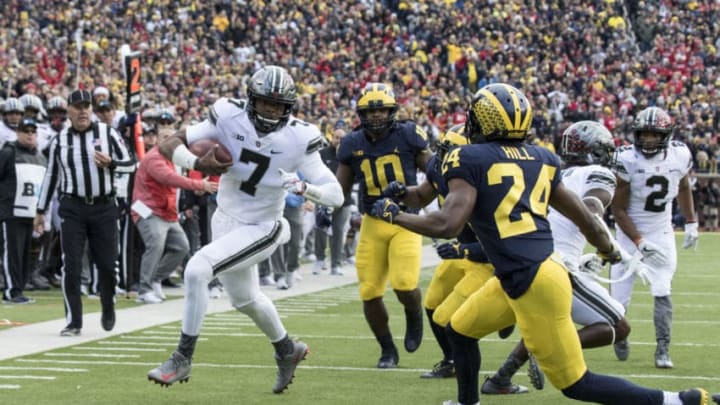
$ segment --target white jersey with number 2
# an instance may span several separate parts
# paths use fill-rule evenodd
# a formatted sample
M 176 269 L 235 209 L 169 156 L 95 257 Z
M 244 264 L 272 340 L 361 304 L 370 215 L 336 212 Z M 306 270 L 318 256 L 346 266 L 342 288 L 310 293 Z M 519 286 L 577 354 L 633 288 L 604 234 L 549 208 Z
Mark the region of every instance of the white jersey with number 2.
M 672 231 L 672 201 L 678 194 L 680 180 L 688 173 L 692 166 L 692 160 L 690 152 L 686 145 L 681 142 L 672 141 L 666 150 L 648 158 L 638 151 L 632 145 L 620 148 L 616 153 L 616 175 L 624 181 L 630 183 L 631 194 L 627 213 L 641 234 L 646 235 L 656 232 L 665 232 Z

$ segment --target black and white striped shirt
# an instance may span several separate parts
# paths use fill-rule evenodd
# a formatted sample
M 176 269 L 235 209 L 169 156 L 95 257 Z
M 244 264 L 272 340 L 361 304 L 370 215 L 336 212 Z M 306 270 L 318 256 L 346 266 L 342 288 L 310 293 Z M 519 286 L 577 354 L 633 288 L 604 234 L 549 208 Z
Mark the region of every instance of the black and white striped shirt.
M 71 127 L 64 129 L 50 141 L 49 150 L 48 167 L 41 188 L 37 211 L 43 214 L 49 205 L 56 188 L 59 193 L 88 198 L 114 195 L 114 172 L 133 172 L 135 165 L 135 161 L 128 152 L 119 135 L 114 129 L 101 122 L 94 122 L 86 131 L 80 132 Z M 112 160 L 111 166 L 107 168 L 99 168 L 94 161 L 95 151 L 101 151 L 111 156 Z

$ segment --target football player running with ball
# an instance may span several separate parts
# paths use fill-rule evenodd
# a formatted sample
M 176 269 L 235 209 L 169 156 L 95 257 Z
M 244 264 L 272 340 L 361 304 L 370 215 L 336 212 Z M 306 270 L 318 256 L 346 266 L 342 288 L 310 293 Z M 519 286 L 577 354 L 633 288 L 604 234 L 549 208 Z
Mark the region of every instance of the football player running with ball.
M 186 293 L 179 346 L 168 360 L 148 373 L 148 379 L 164 386 L 190 379 L 191 362 L 209 298 L 208 284 L 215 276 L 221 281 L 233 307 L 250 317 L 274 345 L 278 371 L 273 393 L 282 393 L 292 380 L 298 363 L 307 355 L 308 348 L 305 343 L 290 339 L 271 300 L 260 291 L 256 265 L 270 256 L 276 248 L 289 240 L 290 228 L 283 216 L 286 195 L 289 191 L 326 206 L 340 206 L 343 201 L 342 190 L 333 174 L 322 161 L 318 152 L 322 145 L 322 136 L 317 127 L 290 115 L 296 101 L 296 89 L 293 79 L 282 67 L 268 65 L 256 71 L 250 79 L 247 100 L 221 98 L 211 108 L 209 118 L 198 124 L 190 126 L 158 145 L 162 154 L 179 166 L 212 174 L 221 174 L 217 199 L 218 207 L 212 219 L 213 241 L 194 254 L 187 264 L 184 274 Z M 231 153 L 234 162 L 224 164 L 217 161 L 212 150 L 199 159 L 188 150 L 187 145 L 202 139 L 211 139 L 223 144 Z M 295 172 L 300 172 L 307 181 L 300 181 Z
M 388 280 L 404 309 L 406 321 L 404 344 L 406 351 L 415 352 L 422 342 L 423 328 L 423 316 L 421 291 L 418 285 L 421 262 L 422 237 L 418 234 L 367 215 L 390 182 L 395 181 L 409 185 L 417 185 L 417 169 L 424 171 L 431 154 L 424 130 L 411 121 L 395 121 L 398 105 L 390 85 L 379 83 L 368 83 L 358 99 L 356 110 L 362 124 L 341 140 L 337 153 L 339 163 L 336 174 L 345 194 L 350 193 L 353 183 L 358 180 L 360 187 L 359 192 L 360 208 L 364 212 L 356 253 L 356 265 L 360 291 L 365 317 L 381 348 L 381 356 L 377 364 L 378 368 L 396 368 L 400 358 L 388 324 L 389 316 L 383 300 Z
M 683 247 L 687 249 L 696 245 L 698 240 L 698 226 L 693 203 L 689 172 L 693 164 L 691 153 L 684 143 L 670 140 L 673 127 L 671 118 L 662 108 L 648 107 L 638 113 L 633 122 L 634 144 L 619 149 L 616 153 L 617 190 L 612 205 L 620 246 L 632 254 L 641 254 L 643 262 L 653 270 L 649 274 L 650 292 L 654 298 L 654 322 L 656 339 L 655 364 L 656 368 L 673 368 L 669 353 L 672 319 L 671 283 L 677 266 L 677 256 L 672 221 L 672 201 L 677 197 L 678 206 L 685 220 L 685 237 Z M 634 281 L 632 277 L 611 286 L 611 295 L 627 308 L 630 302 Z M 615 344 L 616 355 L 621 360 L 627 360 L 629 353 L 629 346 L 626 339 Z M 622 278 L 622 267 L 612 266 L 611 279 Z
M 553 251 L 554 247 L 547 213 L 549 204 L 577 225 L 603 261 L 617 263 L 621 262 L 621 253 L 604 228 L 604 224 L 588 210 L 579 197 L 565 187 L 560 180 L 560 161 L 556 155 L 544 148 L 524 144 L 532 119 L 532 108 L 522 92 L 508 84 L 494 83 L 476 92 L 469 108 L 465 132 L 471 144 L 452 150 L 443 163 L 443 175 L 448 182 L 449 192 L 441 209 L 423 216 L 404 212 L 389 198 L 378 199 L 373 209 L 382 219 L 430 237 L 447 238 L 456 237 L 469 222 L 495 269 L 495 276 L 469 298 L 453 315 L 447 329 L 455 359 L 459 404 L 479 404 L 478 379 L 480 364 L 478 338 L 516 323 L 528 349 L 536 358 L 547 379 L 568 398 L 582 401 L 616 405 L 707 404 L 709 397 L 704 389 L 691 389 L 677 393 L 645 388 L 620 378 L 592 373 L 587 369 L 578 335 L 571 317 L 572 288 L 567 269 Z

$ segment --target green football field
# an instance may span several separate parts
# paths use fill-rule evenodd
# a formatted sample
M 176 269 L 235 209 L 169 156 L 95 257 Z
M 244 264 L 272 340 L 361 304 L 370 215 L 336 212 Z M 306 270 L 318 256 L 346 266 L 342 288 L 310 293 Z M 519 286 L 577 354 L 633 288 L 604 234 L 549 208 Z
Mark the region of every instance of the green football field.
M 311 353 L 298 369 L 294 384 L 282 395 L 271 394 L 276 371 L 272 347 L 247 317 L 234 311 L 210 315 L 205 321 L 196 353 L 190 383 L 163 388 L 146 380 L 146 372 L 167 358 L 176 345 L 180 325 L 176 322 L 80 345 L 0 362 L 0 404 L 369 404 L 437 404 L 456 397 L 455 380 L 423 380 L 418 377 L 442 357 L 427 327 L 422 347 L 414 354 L 400 352 L 400 368 L 392 370 L 379 370 L 374 367 L 379 355 L 378 347 L 365 322 L 356 286 L 350 286 L 275 301 L 289 331 L 309 344 Z M 720 344 L 717 339 L 720 329 L 720 301 L 715 290 L 720 279 L 720 234 L 701 234 L 701 242 L 697 251 L 679 250 L 679 265 L 674 284 L 674 325 L 671 352 L 675 367 L 671 370 L 654 369 L 653 354 L 655 347 L 652 320 L 652 299 L 646 288 L 638 282 L 628 316 L 632 327 L 630 360 L 617 362 L 611 347 L 588 350 L 585 354 L 590 370 L 626 377 L 639 384 L 671 390 L 700 386 L 712 392 L 720 391 Z M 481 404 L 555 404 L 572 403 L 549 384 L 544 390 L 513 396 L 481 396 Z M 498 367 L 519 338 L 516 332 L 505 342 L 492 335 L 481 341 L 482 364 L 481 379 Z M 389 290 L 386 298 L 398 347 L 402 348 L 404 321 L 401 307 Z M 41 297 L 24 320 L 30 322 L 42 320 L 42 305 L 60 305 L 50 298 L 59 294 L 56 290 Z M 422 271 L 422 285 L 426 286 L 432 274 L 431 267 Z M 530 386 L 523 368 L 516 378 L 517 383 Z M 13 309 L 3 306 L 0 310 L 0 319 L 7 318 Z M 51 314 L 62 313 L 55 307 Z

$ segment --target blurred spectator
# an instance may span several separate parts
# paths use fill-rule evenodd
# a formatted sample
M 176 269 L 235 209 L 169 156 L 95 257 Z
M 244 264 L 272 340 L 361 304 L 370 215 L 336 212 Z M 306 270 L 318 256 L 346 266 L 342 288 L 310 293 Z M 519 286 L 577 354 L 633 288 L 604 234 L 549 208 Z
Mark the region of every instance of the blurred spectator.
M 22 119 L 17 128 L 17 140 L 5 144 L 0 151 L 0 221 L 2 246 L 4 261 L 5 288 L 2 297 L 4 302 L 14 304 L 33 304 L 34 300 L 23 295 L 23 290 L 31 274 L 31 243 L 33 236 L 33 226 L 39 191 L 36 186 L 41 183 L 45 173 L 47 162 L 45 158 L 37 149 L 37 122 L 30 117 Z
M 159 118 L 163 110 L 174 115 L 173 127 L 207 116 L 207 107 L 220 96 L 243 97 L 249 74 L 270 60 L 288 68 L 298 83 L 298 117 L 320 123 L 322 117 L 347 118 L 348 130 L 358 123 L 345 113 L 353 110 L 360 89 L 369 81 L 391 82 L 402 107 L 401 115 L 417 121 L 432 137 L 453 121 L 454 103 L 464 106 L 476 89 L 499 80 L 520 87 L 534 103 L 537 134 L 556 137 L 567 122 L 586 119 L 609 120 L 618 144 L 626 143 L 631 135 L 624 123 L 647 106 L 659 105 L 674 115 L 679 133 L 688 130 L 695 136 L 716 138 L 720 130 L 720 61 L 717 39 L 720 34 L 717 5 L 711 2 L 662 1 L 590 2 L 579 0 L 513 3 L 484 1 L 380 2 L 360 1 L 282 2 L 268 6 L 258 1 L 200 2 L 196 0 L 122 1 L 3 0 L 3 30 L 0 35 L 4 47 L 0 52 L 0 95 L 5 99 L 33 93 L 44 101 L 55 95 L 64 95 L 77 84 L 100 93 L 120 94 L 126 83 L 117 53 L 124 43 L 143 53 L 141 74 L 143 116 Z M 124 100 L 120 96 L 112 103 L 122 111 Z M 553 100 L 551 94 L 565 95 Z
M 342 207 L 333 209 L 316 204 L 315 213 L 314 245 L 316 260 L 313 274 L 318 274 L 325 269 L 325 261 L 328 244 L 330 238 L 330 275 L 343 275 L 342 265 L 344 252 L 345 237 L 350 216 L 350 207 L 353 202 L 348 193 Z M 346 135 L 345 120 L 338 120 L 335 125 L 328 146 L 320 150 L 321 159 L 334 174 L 338 168 L 337 149 L 341 139 Z
M 177 173 L 174 164 L 159 153 L 158 148 L 152 148 L 143 159 L 136 174 L 133 194 L 132 217 L 143 240 L 145 246 L 140 269 L 140 279 L 137 302 L 146 304 L 161 303 L 165 298 L 161 284 L 162 280 L 168 277 L 182 262 L 189 250 L 188 240 L 178 221 L 177 200 L 177 188 L 213 193 L 217 190 L 218 183 L 205 180 L 192 180 Z M 159 142 L 171 135 L 171 131 L 166 129 L 158 134 Z
M 702 179 L 698 179 L 697 190 L 697 198 L 702 208 L 700 220 L 704 228 L 704 230 L 713 232 L 718 231 L 718 213 L 720 206 L 720 188 L 714 179 L 700 178 Z

